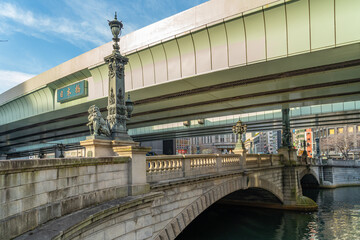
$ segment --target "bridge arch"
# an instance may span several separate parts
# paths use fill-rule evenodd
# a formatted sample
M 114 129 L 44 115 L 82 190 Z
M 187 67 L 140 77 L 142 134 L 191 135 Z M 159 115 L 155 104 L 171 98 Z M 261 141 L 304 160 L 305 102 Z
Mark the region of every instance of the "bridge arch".
M 239 177 L 227 181 L 214 187 L 203 194 L 187 206 L 164 227 L 158 234 L 154 239 L 158 240 L 169 239 L 175 239 L 194 219 L 216 202 L 234 192 L 241 190 L 245 190 L 253 188 L 265 190 L 273 195 L 283 204 L 283 195 L 281 190 L 276 185 L 269 181 L 264 179 L 257 176 L 249 176 L 247 177 Z
M 248 188 L 258 188 L 263 189 L 271 193 L 277 197 L 280 201 L 282 203 L 283 203 L 284 197 L 281 189 L 273 183 L 265 179 L 257 177 L 249 177 L 248 186 Z
M 299 179 L 302 186 L 303 187 L 310 187 L 319 186 L 320 184 L 319 176 L 318 175 L 314 170 L 310 168 L 307 168 L 305 169 L 299 173 Z

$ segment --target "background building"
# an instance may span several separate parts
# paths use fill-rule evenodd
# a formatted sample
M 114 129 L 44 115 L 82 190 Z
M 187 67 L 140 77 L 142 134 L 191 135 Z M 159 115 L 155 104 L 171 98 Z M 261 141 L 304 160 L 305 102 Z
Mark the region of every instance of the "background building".
M 316 128 L 313 134 L 315 138 L 320 138 L 320 147 L 321 155 L 333 158 L 350 159 L 359 159 L 360 145 L 360 125 L 352 125 L 332 126 Z

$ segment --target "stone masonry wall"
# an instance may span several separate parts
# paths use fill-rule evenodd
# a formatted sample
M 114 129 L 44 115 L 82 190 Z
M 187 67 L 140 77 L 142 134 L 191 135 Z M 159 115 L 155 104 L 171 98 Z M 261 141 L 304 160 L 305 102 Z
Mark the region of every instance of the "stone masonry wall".
M 335 165 L 332 169 L 333 180 L 333 184 L 336 185 L 356 184 L 360 184 L 360 168 L 358 167 L 335 167 Z
M 281 193 L 283 190 L 283 179 L 282 168 L 280 167 L 273 167 L 275 168 L 271 168 L 263 169 L 255 174 L 262 179 L 267 180 L 273 184 Z
M 56 239 L 102 239 L 129 239 L 133 240 L 154 239 L 156 240 L 173 239 L 191 223 L 196 217 L 213 204 L 229 194 L 239 190 L 251 187 L 264 189 L 279 197 L 282 202 L 282 192 L 283 186 L 282 173 L 282 166 L 274 166 L 269 168 L 264 168 L 254 169 L 248 172 L 229 172 L 225 174 L 219 174 L 211 176 L 206 175 L 174 180 L 165 182 L 160 182 L 151 186 L 151 192 L 149 196 L 145 195 L 131 196 L 115 199 L 90 208 L 86 208 L 45 224 L 33 231 L 42 234 L 44 229 L 48 229 L 49 234 L 54 231 L 52 227 L 58 230 Z M 72 217 L 75 224 L 68 223 L 70 227 L 60 230 L 62 224 L 56 224 L 56 222 L 66 221 L 68 217 Z M 27 233 L 18 239 L 25 239 L 31 233 Z M 76 216 L 81 216 L 86 220 L 79 220 Z M 33 233 L 31 239 L 36 239 Z
M 0 235 L 2 239 L 8 239 L 19 235 L 25 232 L 35 228 L 39 225 L 50 220 L 89 206 L 116 198 L 123 197 L 128 195 L 128 157 L 115 157 L 111 158 L 55 159 L 0 161 Z
M 247 176 L 241 173 L 231 174 L 208 178 L 197 177 L 180 181 L 175 181 L 159 184 L 152 185 L 152 193 L 158 193 L 162 194 L 154 200 L 151 205 L 142 204 L 130 209 L 126 209 L 121 211 L 108 209 L 108 213 L 115 212 L 100 220 L 80 228 L 84 224 L 79 224 L 79 229 L 76 229 L 77 233 L 62 239 L 90 239 L 94 240 L 111 239 L 127 239 L 131 240 L 156 239 L 174 239 L 182 231 L 201 213 L 217 201 L 229 194 L 235 191 L 248 188 L 249 178 L 256 179 L 259 184 L 257 187 L 265 187 L 265 189 L 276 188 L 276 184 L 281 184 L 281 168 L 275 168 L 271 170 L 267 170 L 251 173 Z M 281 191 L 277 188 L 276 193 Z M 94 216 L 95 219 L 99 218 Z
M 124 211 L 111 217 L 99 222 L 95 225 L 91 225 L 91 229 L 86 230 L 80 235 L 70 239 L 75 240 L 85 239 L 98 240 L 107 240 L 118 239 L 124 240 L 147 239 L 151 239 L 153 233 L 152 218 L 151 209 L 150 205 L 143 205 L 129 211 Z

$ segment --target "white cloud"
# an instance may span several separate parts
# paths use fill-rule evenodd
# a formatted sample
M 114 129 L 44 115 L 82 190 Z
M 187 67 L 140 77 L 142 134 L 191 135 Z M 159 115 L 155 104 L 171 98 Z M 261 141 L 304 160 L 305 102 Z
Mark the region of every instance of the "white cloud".
M 99 27 L 96 19 L 90 17 L 86 19 L 85 17 L 90 15 L 85 12 L 80 21 L 77 21 L 73 19 L 62 17 L 54 17 L 41 14 L 35 14 L 28 10 L 23 9 L 15 4 L 4 2 L 6 3 L 0 3 L 0 19 L 7 20 L 5 21 L 0 21 L 0 30 L 4 28 L 9 29 L 7 25 L 6 21 L 12 21 L 18 24 L 18 28 L 12 29 L 15 31 L 21 31 L 21 27 L 27 27 L 21 32 L 35 36 L 38 36 L 39 34 L 46 35 L 52 34 L 73 44 L 79 46 L 83 46 L 85 42 L 97 45 L 105 43 L 109 38 L 103 28 Z
M 17 85 L 35 76 L 36 75 L 21 72 L 4 70 L 0 70 L 0 94 Z
M 118 19 L 124 21 L 124 27 L 122 36 L 177 12 L 173 0 L 126 1 L 126 4 L 121 3 L 124 1 L 116 1 L 82 0 L 65 0 L 57 2 L 57 6 L 61 6 L 67 11 L 58 11 L 55 16 L 48 12 L 41 12 L 31 11 L 18 4 L 9 1 L 2 2 L 0 1 L 0 33 L 8 34 L 12 32 L 19 32 L 50 41 L 55 37 L 60 38 L 86 50 L 96 47 L 110 41 L 112 37 L 110 30 L 107 24 L 107 19 L 113 19 L 114 10 L 118 12 Z M 195 0 L 184 0 L 186 5 L 192 5 L 187 2 L 191 2 Z

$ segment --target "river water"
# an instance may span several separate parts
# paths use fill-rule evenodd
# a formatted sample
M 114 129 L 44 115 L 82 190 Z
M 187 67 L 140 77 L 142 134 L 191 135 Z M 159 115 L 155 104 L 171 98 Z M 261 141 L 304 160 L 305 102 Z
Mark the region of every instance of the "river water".
M 315 240 L 319 239 L 330 240 L 335 239 L 344 240 L 348 239 L 355 240 L 360 239 L 360 187 L 348 187 L 344 188 L 319 190 L 304 190 L 304 195 L 308 196 L 318 203 L 320 209 L 316 212 L 310 213 L 293 212 L 289 211 L 244 207 L 215 204 L 197 218 L 178 236 L 177 240 L 253 240 L 257 239 L 264 240 L 303 240 L 307 239 Z

